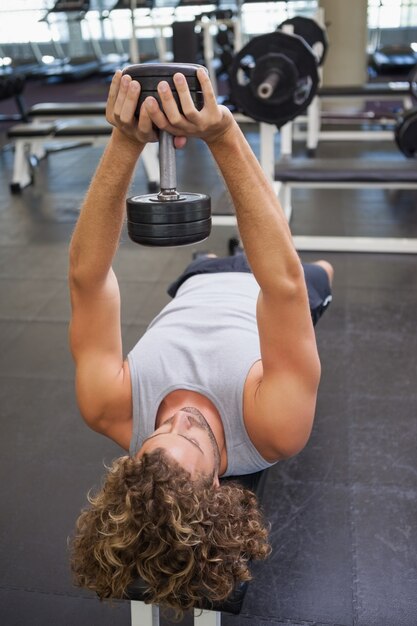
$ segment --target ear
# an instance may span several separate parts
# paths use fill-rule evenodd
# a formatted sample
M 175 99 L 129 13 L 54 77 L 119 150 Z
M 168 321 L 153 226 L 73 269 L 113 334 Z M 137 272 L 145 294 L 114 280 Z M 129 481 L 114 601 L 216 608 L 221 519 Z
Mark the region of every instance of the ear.
M 213 487 L 217 489 L 218 487 L 219 489 L 220 485 L 218 474 L 216 473 L 213 479 Z

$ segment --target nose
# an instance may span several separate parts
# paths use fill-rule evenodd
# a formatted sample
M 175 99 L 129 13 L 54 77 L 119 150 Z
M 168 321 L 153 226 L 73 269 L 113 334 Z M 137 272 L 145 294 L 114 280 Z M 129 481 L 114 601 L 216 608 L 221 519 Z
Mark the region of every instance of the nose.
M 172 417 L 172 421 L 171 424 L 173 433 L 180 433 L 184 432 L 189 429 L 191 425 L 188 416 L 185 412 L 180 410 L 175 413 Z

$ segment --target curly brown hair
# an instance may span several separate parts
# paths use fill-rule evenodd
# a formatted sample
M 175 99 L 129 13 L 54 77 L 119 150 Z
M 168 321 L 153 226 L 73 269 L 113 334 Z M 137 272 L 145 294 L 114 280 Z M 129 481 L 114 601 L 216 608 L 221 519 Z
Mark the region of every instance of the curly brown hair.
M 137 460 L 126 456 L 115 460 L 106 477 L 102 488 L 96 495 L 88 497 L 91 506 L 82 512 L 76 523 L 76 531 L 71 543 L 71 563 L 75 584 L 93 590 L 102 598 L 123 598 L 133 579 L 140 578 L 148 585 L 147 602 L 173 608 L 178 616 L 188 609 L 201 603 L 203 597 L 213 602 L 221 601 L 228 597 L 236 585 L 251 578 L 248 563 L 250 559 L 264 559 L 270 552 L 267 530 L 258 506 L 256 496 L 236 482 L 228 482 L 214 488 L 211 480 L 202 478 L 192 481 L 191 476 L 162 449 L 158 449 Z

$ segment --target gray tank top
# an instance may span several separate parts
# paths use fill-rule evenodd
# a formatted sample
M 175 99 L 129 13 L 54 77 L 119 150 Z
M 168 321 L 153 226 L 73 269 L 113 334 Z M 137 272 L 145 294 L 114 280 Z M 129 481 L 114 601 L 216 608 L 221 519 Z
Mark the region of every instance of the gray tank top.
M 182 285 L 174 298 L 151 323 L 143 336 L 129 354 L 128 359 L 132 383 L 133 407 L 133 433 L 130 446 L 130 455 L 135 456 L 143 441 L 154 432 L 157 412 L 160 404 L 166 395 L 175 390 L 184 389 L 198 392 L 211 400 L 220 414 L 224 427 L 227 451 L 228 465 L 224 476 L 249 474 L 273 465 L 264 459 L 250 440 L 243 421 L 243 390 L 248 373 L 254 363 L 260 359 L 260 348 L 256 317 L 256 303 L 260 288 L 251 273 L 217 273 L 192 276 Z

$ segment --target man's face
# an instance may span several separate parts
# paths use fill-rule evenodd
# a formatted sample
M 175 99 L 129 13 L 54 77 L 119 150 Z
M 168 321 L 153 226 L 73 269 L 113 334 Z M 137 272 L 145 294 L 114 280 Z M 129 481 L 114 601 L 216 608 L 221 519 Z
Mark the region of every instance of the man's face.
M 208 423 L 200 411 L 194 407 L 184 407 L 171 416 L 149 437 L 145 440 L 137 455 L 138 459 L 145 453 L 149 453 L 159 448 L 166 450 L 172 458 L 191 474 L 192 478 L 197 478 L 199 474 L 206 477 L 213 476 L 213 484 L 218 484 L 217 476 L 219 471 L 220 457 L 218 447 L 213 433 Z

